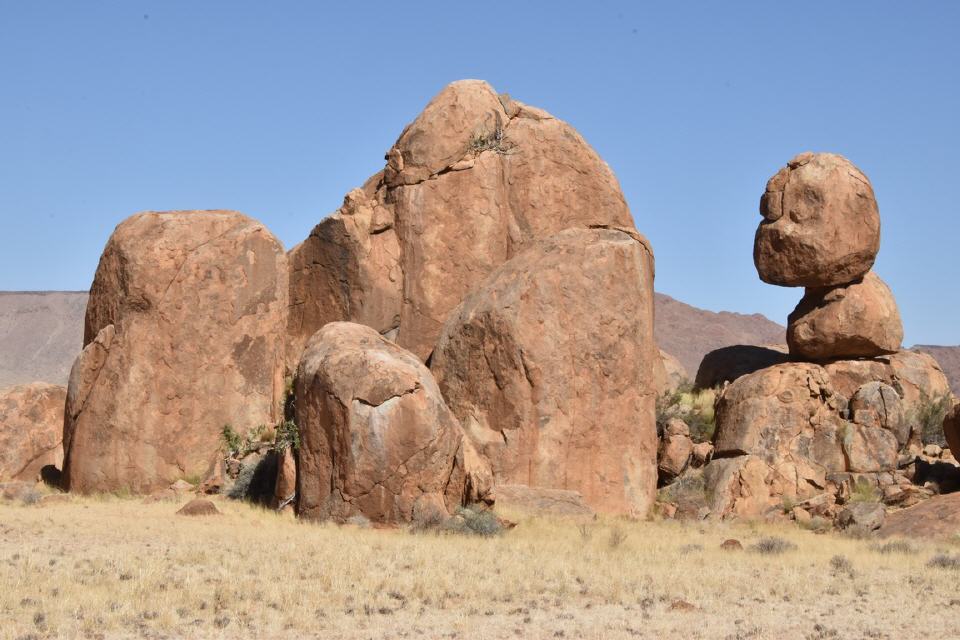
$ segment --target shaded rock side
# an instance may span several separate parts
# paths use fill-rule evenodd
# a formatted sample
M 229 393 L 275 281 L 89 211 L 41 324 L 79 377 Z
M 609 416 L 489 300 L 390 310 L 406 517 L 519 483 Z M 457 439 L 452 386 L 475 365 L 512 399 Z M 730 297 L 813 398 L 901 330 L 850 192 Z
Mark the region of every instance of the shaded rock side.
M 795 358 L 818 361 L 839 358 L 873 357 L 893 353 L 900 349 L 903 336 L 903 328 L 897 305 L 889 288 L 872 270 L 859 281 L 837 287 L 808 289 L 800 302 L 788 318 L 787 339 L 791 355 Z
M 845 284 L 863 277 L 873 265 L 880 244 L 880 216 L 872 187 L 866 176 L 846 158 L 835 154 L 806 152 L 797 156 L 769 180 L 759 208 L 763 218 L 756 232 L 754 247 L 754 262 L 761 280 L 770 284 L 786 286 L 825 287 Z
M 657 442 L 654 409 L 656 392 L 655 365 L 659 357 L 652 335 L 653 257 L 647 242 L 633 231 L 570 229 L 539 242 L 496 270 L 450 315 L 430 364 L 446 399 L 480 453 L 489 460 L 497 483 L 579 491 L 587 505 L 598 511 L 645 515 L 653 502 L 657 478 Z
M 949 448 L 954 457 L 960 460 L 960 402 L 953 405 L 952 409 L 946 414 L 943 426 L 944 435 Z
M 743 376 L 768 367 L 786 362 L 790 359 L 785 345 L 756 346 L 752 345 L 732 345 L 717 349 L 706 354 L 700 364 L 695 381 L 695 387 L 699 389 L 708 389 L 722 386 Z
M 336 322 L 328 324 L 310 339 L 299 365 L 296 384 L 297 402 L 296 413 L 301 439 L 297 462 L 298 514 L 303 518 L 345 520 L 358 514 L 380 523 L 408 522 L 447 513 L 465 500 L 469 487 L 478 485 L 468 459 L 465 463 L 461 449 L 463 434 L 455 415 L 448 409 L 430 372 L 415 356 L 386 339 L 371 328 L 353 323 Z
M 63 417 L 66 389 L 61 386 L 38 382 L 8 388 L 0 393 L 0 482 L 15 481 L 33 482 L 39 479 L 43 468 L 49 465 L 61 468 L 63 460 L 62 435 L 63 431 Z
M 498 94 L 485 82 L 465 79 L 445 87 L 404 131 L 388 153 L 384 171 L 370 179 L 362 191 L 370 222 L 349 222 L 343 209 L 329 222 L 322 222 L 307 241 L 292 252 L 291 302 L 292 352 L 328 320 L 347 320 L 368 324 L 426 361 L 447 317 L 471 289 L 530 242 L 570 227 L 600 226 L 633 228 L 633 221 L 613 172 L 571 126 L 543 111 Z
M 120 224 L 109 239 L 94 278 L 86 314 L 84 349 L 72 368 L 67 396 L 64 435 L 65 460 L 64 481 L 69 490 L 84 492 L 126 490 L 145 494 L 167 486 L 179 478 L 205 476 L 214 466 L 225 424 L 241 435 L 260 425 L 276 424 L 283 393 L 283 354 L 288 303 L 287 260 L 281 245 L 263 225 L 235 211 L 179 211 L 138 213 Z

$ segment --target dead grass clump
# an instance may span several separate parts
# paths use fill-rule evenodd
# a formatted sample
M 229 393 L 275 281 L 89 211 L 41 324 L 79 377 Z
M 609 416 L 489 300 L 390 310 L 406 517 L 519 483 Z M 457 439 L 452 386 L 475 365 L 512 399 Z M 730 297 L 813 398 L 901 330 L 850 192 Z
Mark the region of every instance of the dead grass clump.
M 845 575 L 851 579 L 855 577 L 855 573 L 852 562 L 846 557 L 842 555 L 834 555 L 830 560 L 830 564 L 833 576 L 837 577 L 841 575 Z
M 793 543 L 780 537 L 770 536 L 761 539 L 749 547 L 751 551 L 765 555 L 778 555 L 794 550 L 798 547 Z
M 625 542 L 628 536 L 626 532 L 621 527 L 615 526 L 610 529 L 608 540 L 608 544 L 611 549 L 617 549 Z
M 890 554 L 896 554 L 913 555 L 918 553 L 918 549 L 912 544 L 904 540 L 894 540 L 881 544 L 874 544 L 870 546 L 871 550 L 885 555 Z
M 960 556 L 952 556 L 946 553 L 939 553 L 935 555 L 928 561 L 927 566 L 931 568 L 936 568 L 960 571 Z

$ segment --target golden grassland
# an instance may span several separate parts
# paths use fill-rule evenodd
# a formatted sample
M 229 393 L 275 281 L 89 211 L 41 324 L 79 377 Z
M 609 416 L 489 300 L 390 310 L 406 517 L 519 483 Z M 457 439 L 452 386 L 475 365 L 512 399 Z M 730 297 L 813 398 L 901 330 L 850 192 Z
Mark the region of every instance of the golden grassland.
M 912 542 L 909 549 L 883 554 L 874 541 L 815 534 L 787 526 L 600 520 L 586 522 L 518 517 L 517 528 L 489 538 L 308 523 L 236 502 L 217 501 L 224 515 L 194 518 L 173 515 L 179 505 L 117 498 L 73 498 L 70 502 L 31 506 L 8 503 L 0 505 L 0 638 L 761 638 L 922 638 L 960 635 L 960 570 L 927 566 L 937 552 L 960 553 L 958 545 Z M 797 546 L 780 554 L 763 554 L 749 547 L 765 536 L 778 536 Z M 747 549 L 727 552 L 719 547 L 726 538 L 738 538 Z

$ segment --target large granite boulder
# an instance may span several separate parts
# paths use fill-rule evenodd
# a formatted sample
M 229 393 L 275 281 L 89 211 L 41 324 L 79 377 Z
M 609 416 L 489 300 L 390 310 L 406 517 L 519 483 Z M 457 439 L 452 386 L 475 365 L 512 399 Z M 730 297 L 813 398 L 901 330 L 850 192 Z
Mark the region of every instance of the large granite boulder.
M 13 481 L 29 482 L 38 480 L 44 467 L 50 465 L 61 468 L 63 459 L 62 435 L 63 431 L 63 416 L 66 391 L 64 387 L 41 382 L 15 386 L 0 391 L 0 482 Z
M 465 442 L 458 420 L 447 407 L 429 370 L 414 355 L 381 336 L 372 328 L 352 323 L 333 322 L 316 333 L 308 343 L 298 367 L 296 383 L 296 415 L 300 433 L 297 480 L 298 514 L 303 518 L 344 520 L 360 515 L 379 523 L 402 523 L 445 514 L 458 505 L 489 493 L 489 477 L 475 474 L 478 465 Z
M 288 285 L 286 256 L 279 242 L 263 225 L 240 213 L 228 211 L 141 212 L 118 225 L 104 249 L 92 286 L 86 314 L 84 348 L 71 370 L 64 427 L 64 483 L 69 490 L 85 492 L 125 490 L 146 493 L 166 487 L 179 478 L 198 478 L 209 472 L 218 456 L 225 424 L 241 434 L 258 426 L 276 424 L 282 402 Z
M 655 376 L 657 392 L 659 396 L 667 396 L 677 391 L 684 385 L 690 382 L 688 374 L 682 363 L 677 358 L 661 349 L 658 349 L 659 359 L 654 363 L 655 371 Z
M 610 513 L 646 514 L 653 501 L 657 479 L 654 366 L 659 356 L 653 340 L 653 256 L 647 241 L 631 230 L 597 229 L 570 229 L 542 240 L 494 271 L 451 313 L 433 354 L 431 367 L 450 406 L 481 454 L 490 461 L 496 482 L 578 491 L 591 508 Z
M 475 285 L 534 240 L 573 227 L 633 227 L 633 220 L 612 171 L 573 128 L 543 111 L 498 94 L 485 82 L 467 79 L 445 87 L 405 130 L 387 154 L 387 167 L 368 181 L 360 193 L 353 192 L 339 213 L 317 226 L 310 238 L 291 252 L 291 353 L 295 359 L 306 340 L 328 320 L 348 320 L 367 324 L 426 361 L 446 318 Z
M 844 285 L 825 288 L 808 288 L 803 298 L 788 318 L 787 339 L 791 355 L 795 358 L 818 361 L 840 358 L 872 357 L 896 352 L 900 349 L 903 336 L 903 328 L 896 302 L 889 288 L 872 270 L 860 280 Z
M 764 282 L 784 286 L 826 287 L 845 284 L 863 277 L 872 267 L 879 248 L 880 236 L 880 221 L 878 208 L 870 182 L 860 170 L 842 156 L 828 153 L 802 153 L 794 158 L 768 181 L 760 206 L 763 220 L 756 231 L 754 248 L 754 261 L 760 277 Z
M 789 360 L 787 345 L 769 345 L 765 346 L 745 345 L 732 345 L 714 350 L 706 354 L 699 365 L 695 380 L 695 388 L 700 389 L 708 389 L 725 385 L 743 376 L 773 365 L 785 363 Z

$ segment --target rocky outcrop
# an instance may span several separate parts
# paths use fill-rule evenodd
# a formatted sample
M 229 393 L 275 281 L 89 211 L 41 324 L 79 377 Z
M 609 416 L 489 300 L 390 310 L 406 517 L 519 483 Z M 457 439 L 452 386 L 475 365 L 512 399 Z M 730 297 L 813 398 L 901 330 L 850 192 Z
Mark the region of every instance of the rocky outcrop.
M 914 506 L 888 514 L 878 532 L 881 537 L 904 537 L 946 540 L 954 539 L 960 528 L 960 491 L 950 494 L 933 497 Z
M 803 500 L 824 492 L 831 477 L 838 474 L 891 472 L 896 468 L 898 451 L 906 441 L 898 396 L 891 387 L 869 383 L 855 391 L 853 403 L 834 389 L 826 369 L 818 365 L 805 363 L 788 363 L 767 368 L 738 379 L 725 390 L 717 401 L 717 428 L 714 459 L 707 467 L 708 484 L 715 501 L 713 507 L 716 514 L 757 515 L 786 499 Z
M 64 405 L 66 394 L 65 387 L 39 382 L 7 388 L 0 393 L 0 482 L 13 481 L 31 482 L 40 479 L 42 469 L 50 464 L 60 469 L 63 459 L 62 435 Z
M 944 435 L 948 446 L 954 457 L 960 460 L 960 403 L 956 403 L 947 414 L 944 421 L 943 426 Z
M 353 192 L 332 220 L 322 222 L 305 242 L 291 253 L 291 353 L 295 354 L 308 337 L 328 320 L 347 320 L 368 324 L 425 360 L 431 352 L 446 317 L 481 280 L 536 239 L 573 227 L 633 227 L 632 218 L 613 173 L 573 128 L 545 112 L 498 94 L 485 82 L 467 79 L 445 87 L 404 131 L 388 153 L 385 171 L 371 178 L 360 192 Z
M 85 347 L 72 368 L 66 403 L 64 436 L 66 488 L 83 492 L 126 490 L 145 494 L 167 486 L 179 478 L 204 476 L 215 465 L 225 424 L 241 434 L 260 425 L 277 423 L 283 391 L 283 357 L 288 293 L 286 257 L 279 242 L 261 224 L 235 211 L 181 211 L 139 213 L 120 224 L 107 243 L 95 276 L 86 312 Z
M 880 244 L 880 221 L 878 208 L 870 182 L 860 170 L 842 156 L 826 153 L 801 153 L 769 180 L 761 200 L 760 211 L 764 218 L 756 232 L 754 250 L 754 261 L 760 277 L 764 282 L 784 286 L 825 287 L 850 283 L 865 275 L 873 265 Z
M 809 289 L 788 319 L 787 340 L 791 355 L 798 359 L 819 361 L 837 358 L 871 357 L 897 352 L 900 348 L 903 337 L 903 329 L 897 305 L 888 286 L 871 271 L 860 280 L 841 286 Z
M 303 518 L 344 520 L 359 514 L 375 522 L 396 523 L 430 519 L 436 514 L 445 515 L 457 505 L 489 493 L 488 478 L 476 473 L 476 460 L 464 451 L 463 434 L 455 415 L 448 409 L 431 374 L 417 358 L 368 327 L 352 323 L 336 322 L 328 324 L 310 339 L 299 364 L 296 385 L 297 400 L 296 415 L 301 437 L 298 453 L 298 514 Z
M 658 395 L 663 396 L 668 395 L 677 391 L 682 386 L 689 383 L 689 377 L 685 369 L 678 359 L 661 349 L 658 349 L 659 357 L 654 363 L 655 371 L 656 387 Z
M 591 508 L 610 513 L 647 514 L 656 490 L 655 364 L 658 356 L 652 333 L 653 256 L 646 241 L 631 230 L 595 229 L 570 229 L 540 241 L 496 270 L 472 292 L 450 316 L 434 351 L 431 367 L 447 401 L 482 456 L 490 461 L 496 482 L 578 491 Z
M 733 345 L 712 351 L 705 355 L 696 374 L 695 387 L 699 389 L 708 389 L 722 386 L 743 376 L 767 367 L 786 362 L 790 359 L 785 345 L 755 346 L 751 345 Z

